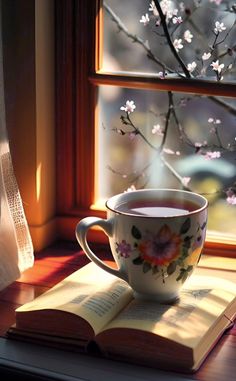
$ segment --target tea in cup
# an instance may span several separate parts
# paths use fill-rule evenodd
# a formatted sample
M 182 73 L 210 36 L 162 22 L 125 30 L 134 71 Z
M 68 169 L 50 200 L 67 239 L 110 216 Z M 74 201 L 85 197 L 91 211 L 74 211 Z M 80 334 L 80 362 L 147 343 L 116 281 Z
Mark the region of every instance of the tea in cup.
M 196 193 L 174 189 L 143 189 L 124 193 L 113 196 L 106 202 L 107 214 L 107 220 L 95 217 L 86 217 L 79 222 L 76 227 L 76 238 L 87 256 L 101 268 L 126 281 L 134 291 L 134 297 L 144 299 L 154 300 L 158 302 L 171 302 L 179 297 L 179 293 L 184 283 L 193 272 L 199 261 L 205 239 L 207 220 L 208 202 L 206 198 Z M 111 267 L 98 258 L 90 248 L 87 241 L 87 231 L 94 226 L 99 226 L 109 238 L 109 242 L 113 257 L 117 265 L 117 269 Z

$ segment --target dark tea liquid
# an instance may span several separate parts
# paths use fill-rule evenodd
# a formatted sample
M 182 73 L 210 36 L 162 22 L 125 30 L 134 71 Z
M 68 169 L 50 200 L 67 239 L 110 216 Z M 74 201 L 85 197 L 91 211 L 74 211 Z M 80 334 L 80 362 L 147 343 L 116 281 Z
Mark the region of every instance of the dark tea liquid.
M 119 212 L 131 215 L 147 216 L 154 217 L 165 217 L 186 215 L 191 212 L 200 208 L 195 204 L 191 202 L 184 200 L 173 200 L 163 199 L 161 200 L 144 200 L 132 201 L 125 203 L 119 205 L 116 209 Z

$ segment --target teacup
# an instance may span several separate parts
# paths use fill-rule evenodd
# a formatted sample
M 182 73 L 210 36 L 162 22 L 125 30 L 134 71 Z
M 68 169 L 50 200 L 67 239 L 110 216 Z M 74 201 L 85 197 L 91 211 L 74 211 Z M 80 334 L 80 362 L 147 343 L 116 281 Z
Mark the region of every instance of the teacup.
M 107 220 L 95 217 L 86 217 L 77 224 L 76 231 L 77 240 L 88 257 L 100 267 L 112 274 L 128 282 L 134 292 L 134 297 L 138 298 L 155 300 L 159 302 L 171 302 L 177 298 L 184 283 L 193 272 L 199 261 L 205 239 L 207 220 L 208 202 L 206 198 L 196 193 L 174 189 L 146 189 L 127 192 L 113 196 L 106 202 L 107 214 Z M 115 261 L 117 265 L 117 269 L 110 267 L 97 257 L 89 247 L 86 236 L 89 229 L 95 225 L 99 226 L 109 238 L 110 247 Z

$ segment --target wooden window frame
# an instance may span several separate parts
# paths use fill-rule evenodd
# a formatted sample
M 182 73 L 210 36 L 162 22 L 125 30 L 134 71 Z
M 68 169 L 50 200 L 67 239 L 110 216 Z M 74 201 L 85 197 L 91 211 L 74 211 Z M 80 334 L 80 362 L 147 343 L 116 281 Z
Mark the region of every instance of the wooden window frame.
M 230 97 L 235 97 L 236 91 L 236 84 L 216 83 L 193 79 L 171 78 L 164 81 L 157 78 L 151 78 L 133 75 L 115 75 L 101 72 L 102 48 L 102 36 L 101 21 L 103 17 L 102 0 L 57 0 L 55 3 L 56 11 L 56 141 L 57 157 L 56 161 L 57 187 L 57 216 L 59 237 L 74 240 L 74 229 L 79 219 L 90 215 L 105 217 L 105 211 L 91 209 L 91 205 L 94 204 L 95 198 L 94 192 L 96 183 L 95 162 L 96 158 L 95 129 L 97 122 L 97 89 L 99 85 L 113 85 L 130 88 L 165 91 L 170 89 L 176 92 L 181 92 Z M 205 243 L 205 253 L 231 257 L 236 256 L 236 245 L 227 241 L 215 242 L 214 239 Z M 100 232 L 95 230 L 90 237 L 96 241 L 104 241 Z

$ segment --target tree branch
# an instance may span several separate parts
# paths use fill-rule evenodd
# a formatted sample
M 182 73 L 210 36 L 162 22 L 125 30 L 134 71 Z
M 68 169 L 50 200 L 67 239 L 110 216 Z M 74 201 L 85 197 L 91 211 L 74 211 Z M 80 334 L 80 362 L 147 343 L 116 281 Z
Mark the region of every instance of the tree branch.
M 104 7 L 110 16 L 113 22 L 115 22 L 119 30 L 121 31 L 129 38 L 134 42 L 142 46 L 143 48 L 147 53 L 147 57 L 157 64 L 161 66 L 164 73 L 166 69 L 171 73 L 175 73 L 175 71 L 167 66 L 155 56 L 147 44 L 139 37 L 131 33 L 130 33 L 128 29 L 120 19 L 108 5 L 104 2 Z
M 183 70 L 184 73 L 187 78 L 191 78 L 191 76 L 186 66 L 177 52 L 174 46 L 170 36 L 168 28 L 166 23 L 166 19 L 163 13 L 160 5 L 158 0 L 154 0 L 154 2 L 159 13 L 159 14 L 164 32 L 169 46 L 171 50 L 171 51 Z

